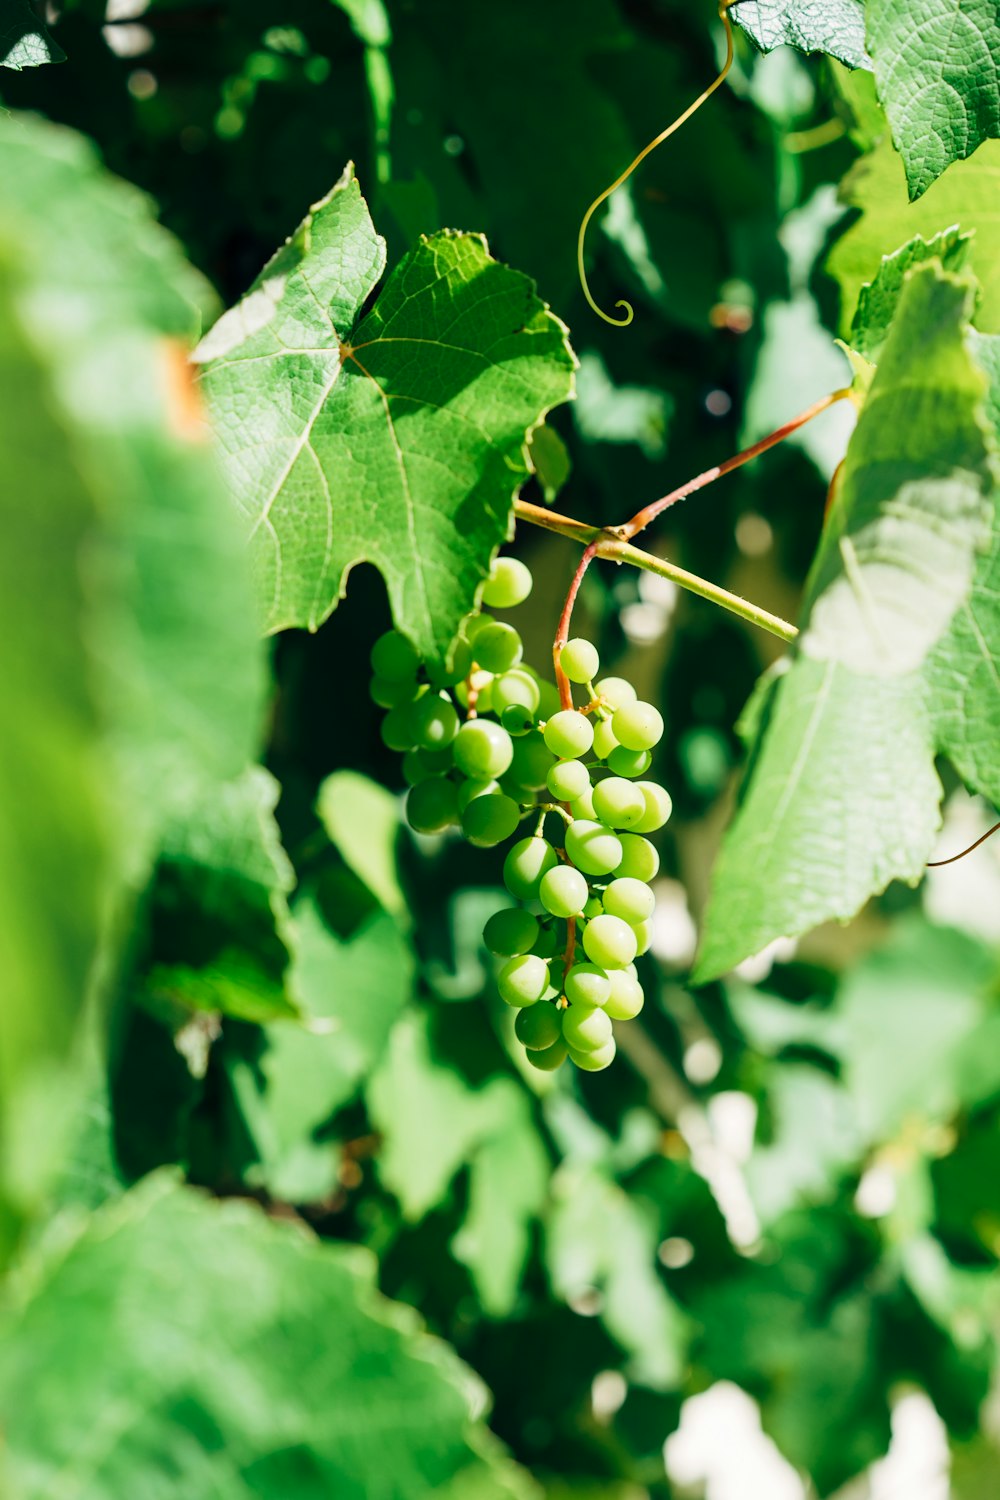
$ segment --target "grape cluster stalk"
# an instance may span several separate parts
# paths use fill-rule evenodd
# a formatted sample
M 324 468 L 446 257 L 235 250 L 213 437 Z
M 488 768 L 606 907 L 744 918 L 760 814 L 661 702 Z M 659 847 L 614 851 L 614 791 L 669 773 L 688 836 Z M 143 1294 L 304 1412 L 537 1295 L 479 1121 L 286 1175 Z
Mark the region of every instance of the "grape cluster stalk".
M 586 1072 L 606 1069 L 616 1056 L 613 1023 L 637 1017 L 645 1001 L 634 960 L 649 949 L 659 853 L 647 836 L 663 827 L 672 812 L 671 798 L 659 784 L 645 778 L 664 728 L 660 713 L 619 676 L 600 679 L 597 647 L 579 637 L 558 644 L 556 666 L 562 691 L 525 664 L 518 630 L 485 612 L 467 619 L 449 671 L 427 667 L 405 635 L 390 629 L 372 648 L 372 698 L 387 711 L 380 730 L 387 747 L 403 753 L 407 821 L 416 832 L 433 835 L 457 825 L 472 845 L 491 848 L 516 837 L 503 862 L 504 884 L 518 905 L 499 910 L 487 921 L 483 936 L 487 949 L 501 961 L 496 982 L 503 1001 L 518 1011 L 514 1030 L 534 1067 L 551 1072 L 568 1060 Z M 528 567 L 513 557 L 497 558 L 482 595 L 488 609 L 504 610 L 522 603 L 533 586 Z M 573 702 L 573 685 L 587 695 L 582 707 Z

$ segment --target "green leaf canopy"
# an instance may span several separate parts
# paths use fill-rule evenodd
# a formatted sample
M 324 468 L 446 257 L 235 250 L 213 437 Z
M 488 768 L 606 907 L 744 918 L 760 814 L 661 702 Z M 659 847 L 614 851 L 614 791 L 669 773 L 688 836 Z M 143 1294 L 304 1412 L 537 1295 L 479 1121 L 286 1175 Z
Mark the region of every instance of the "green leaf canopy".
M 508 536 L 512 499 L 528 471 L 524 445 L 549 408 L 571 395 L 573 362 L 562 324 L 540 303 L 528 278 L 491 260 L 481 236 L 443 232 L 421 241 L 388 278 L 372 310 L 361 314 L 384 269 L 385 253 L 350 167 L 330 194 L 317 205 L 239 305 L 223 317 L 199 348 L 206 391 L 234 494 L 248 524 L 264 619 L 269 630 L 297 625 L 315 630 L 334 608 L 354 564 L 371 560 L 385 577 L 396 623 L 430 660 L 446 657 L 464 615 L 472 609 L 496 548 Z

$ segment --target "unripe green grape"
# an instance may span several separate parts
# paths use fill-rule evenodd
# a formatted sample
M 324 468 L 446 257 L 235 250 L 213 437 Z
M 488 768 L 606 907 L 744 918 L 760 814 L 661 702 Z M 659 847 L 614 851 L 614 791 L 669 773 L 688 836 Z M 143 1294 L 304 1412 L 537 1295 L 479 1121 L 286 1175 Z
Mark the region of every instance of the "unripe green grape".
M 634 926 L 649 919 L 655 906 L 655 900 L 652 890 L 645 883 L 630 877 L 622 877 L 614 880 L 609 884 L 604 892 L 603 900 L 605 911 L 621 919 Z
M 415 744 L 412 721 L 412 711 L 415 705 L 410 703 L 391 708 L 382 721 L 380 728 L 380 734 L 383 741 L 389 749 L 399 752 L 404 752 L 413 748 Z
M 477 690 L 475 704 L 477 714 L 481 715 L 491 713 L 493 709 L 493 686 L 494 678 L 490 676 Z
M 372 648 L 370 658 L 373 674 L 378 677 L 394 680 L 414 678 L 421 664 L 420 656 L 409 640 L 399 632 L 391 629 L 377 639 Z
M 510 624 L 496 622 L 479 631 L 475 637 L 473 647 L 476 663 L 484 669 L 496 673 L 503 673 L 517 664 L 521 659 L 523 648 L 520 635 Z
M 457 814 L 457 797 L 455 784 L 444 777 L 431 777 L 415 784 L 409 791 L 406 801 L 406 817 L 410 825 L 415 831 L 426 834 L 439 832 L 455 821 Z
M 436 693 L 428 693 L 413 703 L 410 713 L 410 725 L 415 744 L 420 748 L 435 749 L 449 745 L 458 732 L 459 720 L 455 708 L 450 699 Z
M 486 922 L 483 932 L 483 940 L 488 950 L 496 955 L 509 957 L 524 954 L 531 950 L 539 934 L 539 924 L 535 916 L 521 908 L 509 908 L 494 913 Z
M 627 969 L 613 971 L 609 976 L 610 986 L 610 994 L 604 1008 L 609 1016 L 614 1020 L 630 1020 L 639 1014 L 643 1007 L 644 1001 L 643 990 L 635 974 L 634 965 Z
M 562 1021 L 563 1037 L 569 1047 L 582 1052 L 594 1051 L 604 1046 L 611 1040 L 613 1032 L 611 1020 L 603 1008 L 577 1004 L 563 1012 Z
M 616 709 L 612 722 L 614 733 L 622 745 L 629 749 L 638 751 L 650 749 L 658 743 L 664 733 L 664 723 L 659 711 L 651 704 L 638 702 L 628 703 Z
M 516 668 L 502 674 L 494 680 L 492 696 L 493 711 L 500 714 L 508 707 L 516 706 L 528 709 L 533 714 L 537 713 L 540 700 L 540 692 L 537 682 L 524 669 Z
M 655 878 L 659 869 L 659 856 L 654 846 L 645 838 L 634 833 L 623 833 L 621 837 L 622 857 L 614 872 L 616 877 L 636 879 L 647 883 Z
M 531 1065 L 540 1070 L 551 1072 L 557 1070 L 565 1061 L 568 1054 L 568 1050 L 565 1043 L 560 1039 L 551 1046 L 540 1050 L 531 1050 L 526 1053 L 527 1059 Z
M 647 920 L 632 924 L 637 942 L 637 956 L 641 956 L 649 951 L 652 941 L 652 923 Z
M 597 682 L 596 689 L 598 696 L 605 699 L 614 710 L 627 703 L 636 701 L 637 697 L 636 690 L 625 678 L 610 676 Z
M 575 820 L 596 821 L 596 815 L 593 802 L 593 789 L 589 788 L 580 797 L 573 800 L 570 805 L 570 812 Z
M 519 705 L 512 705 L 503 709 L 499 717 L 502 725 L 512 737 L 521 737 L 529 733 L 535 726 L 535 716 L 526 708 Z
M 595 812 L 599 820 L 616 829 L 631 827 L 642 818 L 646 809 L 645 800 L 642 793 L 629 781 L 620 777 L 611 777 L 597 783 L 594 788 L 593 797 Z
M 612 752 L 620 745 L 614 734 L 611 721 L 607 719 L 598 719 L 594 731 L 594 738 L 593 749 L 599 759 L 606 761 Z
M 581 963 L 573 966 L 566 974 L 564 984 L 564 993 L 571 1004 L 593 1007 L 603 1007 L 611 992 L 610 980 L 607 972 L 599 966 L 591 963 Z
M 538 936 L 530 951 L 544 958 L 551 958 L 562 949 L 564 939 L 561 933 L 557 930 L 557 924 L 553 923 L 549 925 L 540 925 Z M 550 966 L 550 979 L 552 972 L 552 966 Z
M 578 869 L 589 875 L 604 875 L 616 870 L 621 861 L 622 845 L 617 836 L 600 823 L 587 820 L 575 820 L 567 827 L 565 835 L 565 848 L 567 856 Z
M 581 761 L 572 759 L 560 761 L 550 768 L 546 780 L 547 788 L 555 800 L 563 802 L 575 801 L 586 793 L 590 787 L 590 772 Z
M 597 649 L 588 640 L 576 638 L 567 642 L 562 648 L 560 655 L 560 665 L 567 678 L 573 683 L 586 684 L 593 680 L 599 670 L 600 658 Z
M 635 778 L 643 775 L 649 768 L 652 762 L 652 755 L 648 750 L 638 751 L 629 750 L 624 745 L 617 745 L 606 758 L 608 767 L 617 776 Z
M 549 750 L 562 759 L 577 758 L 587 753 L 593 745 L 594 728 L 588 717 L 573 708 L 556 712 L 547 722 L 544 731 L 544 741 Z
M 415 678 L 406 678 L 395 680 L 376 676 L 372 678 L 369 687 L 370 696 L 376 704 L 384 709 L 390 709 L 411 702 L 418 692 L 418 685 Z
M 541 881 L 544 875 L 558 863 L 556 853 L 544 838 L 537 836 L 519 840 L 506 855 L 503 870 L 504 883 L 515 898 L 524 901 L 537 899 Z
M 672 813 L 672 800 L 664 788 L 651 781 L 643 781 L 635 783 L 642 792 L 646 803 L 646 811 L 643 817 L 633 828 L 634 832 L 644 834 L 657 831 L 665 825 Z
M 491 615 L 485 612 L 481 612 L 469 616 L 463 624 L 463 633 L 468 642 L 472 644 L 480 633 L 489 626 L 496 623 Z
M 553 755 L 546 745 L 542 735 L 536 731 L 517 740 L 513 747 L 513 753 L 509 769 L 511 778 L 520 785 L 536 791 L 545 786 L 548 771 L 553 763 Z
M 550 1003 L 540 1002 L 519 1010 L 515 1020 L 514 1031 L 519 1041 L 528 1049 L 532 1051 L 544 1050 L 555 1045 L 561 1040 L 562 1030 L 560 1013 Z
M 548 680 L 536 677 L 540 696 L 537 712 L 539 719 L 547 720 L 560 710 L 561 702 L 558 690 L 555 684 Z
M 497 977 L 499 993 L 506 1003 L 515 1009 L 537 1003 L 542 997 L 549 984 L 548 966 L 544 959 L 530 953 L 513 957 L 503 966 Z
M 412 785 L 431 776 L 444 775 L 451 771 L 452 763 L 450 748 L 446 747 L 441 750 L 432 750 L 413 748 L 405 753 L 402 763 L 403 776 L 408 785 Z
M 467 639 L 460 637 L 455 647 L 451 666 L 435 665 L 428 666 L 428 676 L 432 685 L 438 688 L 446 688 L 453 687 L 467 677 L 471 669 L 473 660 L 471 648 Z
M 469 842 L 478 847 L 492 847 L 504 841 L 512 835 L 520 821 L 520 808 L 516 802 L 502 794 L 490 793 L 470 800 L 461 816 L 462 831 Z
M 513 742 L 509 734 L 499 725 L 483 719 L 473 719 L 462 725 L 454 740 L 454 761 L 459 770 L 472 779 L 483 780 L 501 776 L 510 766 L 513 755 Z
M 489 608 L 513 608 L 528 598 L 532 588 L 532 576 L 526 565 L 516 558 L 505 556 L 494 559 L 489 576 L 482 591 L 482 600 Z
M 616 1044 L 613 1037 L 603 1046 L 587 1053 L 570 1047 L 569 1056 L 574 1066 L 584 1071 L 595 1072 L 604 1070 L 613 1062 L 616 1055 Z
M 496 779 L 482 780 L 472 780 L 466 779 L 458 784 L 457 799 L 458 813 L 464 813 L 469 804 L 476 798 L 499 793 L 500 785 Z
M 589 893 L 589 887 L 585 876 L 569 865 L 557 865 L 544 875 L 540 883 L 539 898 L 546 910 L 557 917 L 567 918 L 581 914 Z
M 629 924 L 618 917 L 605 913 L 587 923 L 583 931 L 583 946 L 589 958 L 597 965 L 607 970 L 622 969 L 632 962 L 636 956 L 637 946 L 636 936 Z
M 583 916 L 589 921 L 602 913 L 604 909 L 602 899 L 596 895 L 592 895 L 586 904 L 584 908 Z

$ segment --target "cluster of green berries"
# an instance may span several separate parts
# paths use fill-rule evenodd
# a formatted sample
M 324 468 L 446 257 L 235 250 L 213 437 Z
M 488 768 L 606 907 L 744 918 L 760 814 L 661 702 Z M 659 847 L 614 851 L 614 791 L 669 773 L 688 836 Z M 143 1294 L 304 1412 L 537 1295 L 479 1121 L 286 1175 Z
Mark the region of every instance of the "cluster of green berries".
M 654 898 L 649 883 L 657 874 L 660 857 L 647 835 L 663 827 L 671 814 L 671 801 L 664 788 L 644 778 L 664 729 L 661 714 L 620 677 L 598 678 L 598 650 L 585 639 L 570 640 L 561 648 L 560 666 L 568 681 L 586 689 L 585 707 L 562 707 L 557 687 L 523 664 L 521 638 L 513 627 L 481 612 L 467 621 L 450 671 L 426 670 L 406 636 L 389 630 L 374 645 L 372 696 L 387 712 L 381 730 L 386 745 L 403 753 L 407 820 L 418 833 L 437 833 L 457 824 L 471 844 L 492 847 L 512 838 L 526 821 L 531 830 L 512 844 L 504 863 L 504 885 L 520 905 L 497 912 L 485 925 L 484 943 L 503 962 L 497 981 L 501 997 L 518 1011 L 514 1029 L 534 1066 L 550 1072 L 568 1059 L 586 1071 L 600 1071 L 615 1058 L 612 1021 L 635 1018 L 644 1002 L 634 960 L 649 949 Z M 531 574 L 516 558 L 499 558 L 484 589 L 483 602 L 493 610 L 523 603 L 531 588 Z

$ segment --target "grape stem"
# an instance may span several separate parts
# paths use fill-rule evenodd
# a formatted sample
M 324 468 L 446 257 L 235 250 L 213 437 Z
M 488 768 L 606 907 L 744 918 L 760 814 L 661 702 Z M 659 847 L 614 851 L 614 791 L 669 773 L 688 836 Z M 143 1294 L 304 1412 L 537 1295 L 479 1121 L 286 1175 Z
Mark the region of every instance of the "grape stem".
M 561 652 L 568 640 L 574 605 L 584 576 L 591 561 L 598 554 L 599 542 L 593 541 L 586 547 L 575 572 L 568 591 L 558 625 L 553 647 L 553 656 L 556 680 L 559 693 L 561 708 L 564 710 L 573 708 L 572 688 L 561 663 Z

